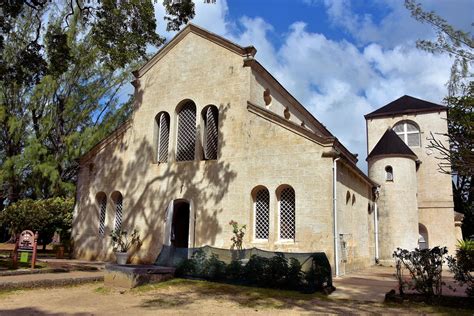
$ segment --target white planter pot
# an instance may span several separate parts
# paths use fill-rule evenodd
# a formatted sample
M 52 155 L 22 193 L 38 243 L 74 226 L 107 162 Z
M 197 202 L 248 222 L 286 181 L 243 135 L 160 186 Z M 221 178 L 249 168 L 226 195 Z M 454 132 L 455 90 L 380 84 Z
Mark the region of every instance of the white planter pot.
M 123 265 L 127 264 L 128 258 L 129 256 L 127 252 L 115 252 L 115 253 L 117 264 Z

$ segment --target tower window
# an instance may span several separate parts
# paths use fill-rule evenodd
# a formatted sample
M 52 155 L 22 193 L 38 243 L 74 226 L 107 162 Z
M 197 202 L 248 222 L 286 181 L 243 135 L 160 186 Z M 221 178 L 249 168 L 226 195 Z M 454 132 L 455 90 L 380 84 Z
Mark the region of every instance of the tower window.
M 398 136 L 410 147 L 420 147 L 421 143 L 420 136 L 420 132 L 418 127 L 415 123 L 408 121 L 403 121 L 396 124 L 393 129 Z
M 386 166 L 385 169 L 385 177 L 386 181 L 393 181 L 393 168 L 390 166 Z

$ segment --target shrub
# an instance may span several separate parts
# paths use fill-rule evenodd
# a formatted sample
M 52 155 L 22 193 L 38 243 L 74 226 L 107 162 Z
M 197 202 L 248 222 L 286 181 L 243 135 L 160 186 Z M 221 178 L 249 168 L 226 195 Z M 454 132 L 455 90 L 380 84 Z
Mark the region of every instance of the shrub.
M 179 264 L 176 269 L 175 274 L 178 277 L 191 276 L 196 275 L 197 269 L 197 264 L 195 259 L 186 259 L 182 261 Z
M 264 286 L 266 278 L 265 279 L 265 274 L 267 270 L 268 260 L 267 258 L 261 257 L 253 254 L 244 268 L 244 278 L 247 283 L 254 285 Z
M 227 279 L 233 281 L 237 281 L 242 280 L 243 276 L 244 269 L 242 264 L 241 261 L 235 260 L 231 261 L 226 267 L 226 273 Z
M 309 293 L 313 293 L 317 291 L 321 290 L 330 283 L 330 271 L 327 271 L 327 269 L 321 265 L 319 263 L 316 256 L 311 256 L 311 265 L 308 271 L 304 275 L 304 279 L 305 283 L 303 288 L 305 292 Z
M 72 217 L 74 205 L 74 199 L 57 197 L 41 200 L 24 199 L 14 203 L 5 208 L 0 214 L 0 225 L 7 226 L 12 234 L 18 234 L 27 229 L 39 232 L 39 237 L 45 247 L 51 240 L 56 231 L 61 231 L 61 242 L 67 242 L 70 238 L 70 232 L 72 225 Z
M 409 251 L 405 249 L 398 248 L 392 255 L 396 259 L 397 279 L 398 277 L 400 295 L 404 295 L 404 289 L 408 288 L 416 291 L 421 294 L 423 294 L 428 301 L 431 301 L 435 296 L 440 297 L 442 290 L 442 265 L 444 261 L 444 256 L 447 252 L 447 247 L 435 247 L 431 249 L 416 249 L 413 251 Z M 406 282 L 403 277 L 403 269 L 409 270 L 408 271 L 412 280 Z
M 294 258 L 290 258 L 289 260 L 289 264 L 286 283 L 286 287 L 289 289 L 294 289 L 292 290 L 300 289 L 302 282 L 304 274 L 301 269 L 302 269 L 302 265 L 301 264 L 298 260 Z
M 448 265 L 452 273 L 453 272 L 455 281 L 462 286 L 467 284 L 466 293 L 469 297 L 474 297 L 474 277 L 472 272 L 474 272 L 474 241 L 459 241 L 458 246 L 456 253 L 456 257 L 449 256 L 447 259 Z
M 223 280 L 225 277 L 226 268 L 226 264 L 223 261 L 219 260 L 218 256 L 214 254 L 212 254 L 210 258 L 206 260 L 204 265 L 203 272 L 203 276 L 207 279 L 215 281 L 216 280 Z
M 283 254 L 279 253 L 277 255 L 269 259 L 268 263 L 265 267 L 264 278 L 264 286 L 274 288 L 280 288 L 284 287 L 286 282 L 287 282 L 289 269 L 288 268 L 288 261 Z

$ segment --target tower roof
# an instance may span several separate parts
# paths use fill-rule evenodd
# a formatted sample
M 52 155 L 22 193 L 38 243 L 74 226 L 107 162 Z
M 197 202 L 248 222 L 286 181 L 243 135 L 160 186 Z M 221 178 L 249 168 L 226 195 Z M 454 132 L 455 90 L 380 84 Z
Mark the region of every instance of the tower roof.
M 396 100 L 391 102 L 384 106 L 364 116 L 366 119 L 378 117 L 390 116 L 402 114 L 409 114 L 425 112 L 430 112 L 445 111 L 447 108 L 441 105 L 416 98 L 406 95 L 404 95 Z
M 384 134 L 372 150 L 366 159 L 368 160 L 377 156 L 399 156 L 411 158 L 416 160 L 417 156 L 393 130 L 390 127 Z

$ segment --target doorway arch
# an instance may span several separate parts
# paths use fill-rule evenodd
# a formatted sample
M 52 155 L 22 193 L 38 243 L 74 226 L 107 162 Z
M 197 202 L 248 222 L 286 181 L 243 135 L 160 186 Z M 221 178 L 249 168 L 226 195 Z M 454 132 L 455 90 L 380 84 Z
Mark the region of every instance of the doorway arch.
M 177 199 L 170 202 L 167 209 L 165 223 L 165 228 L 164 245 L 169 246 L 173 246 L 177 248 L 187 248 L 194 247 L 195 214 L 193 204 L 191 201 L 184 199 Z

